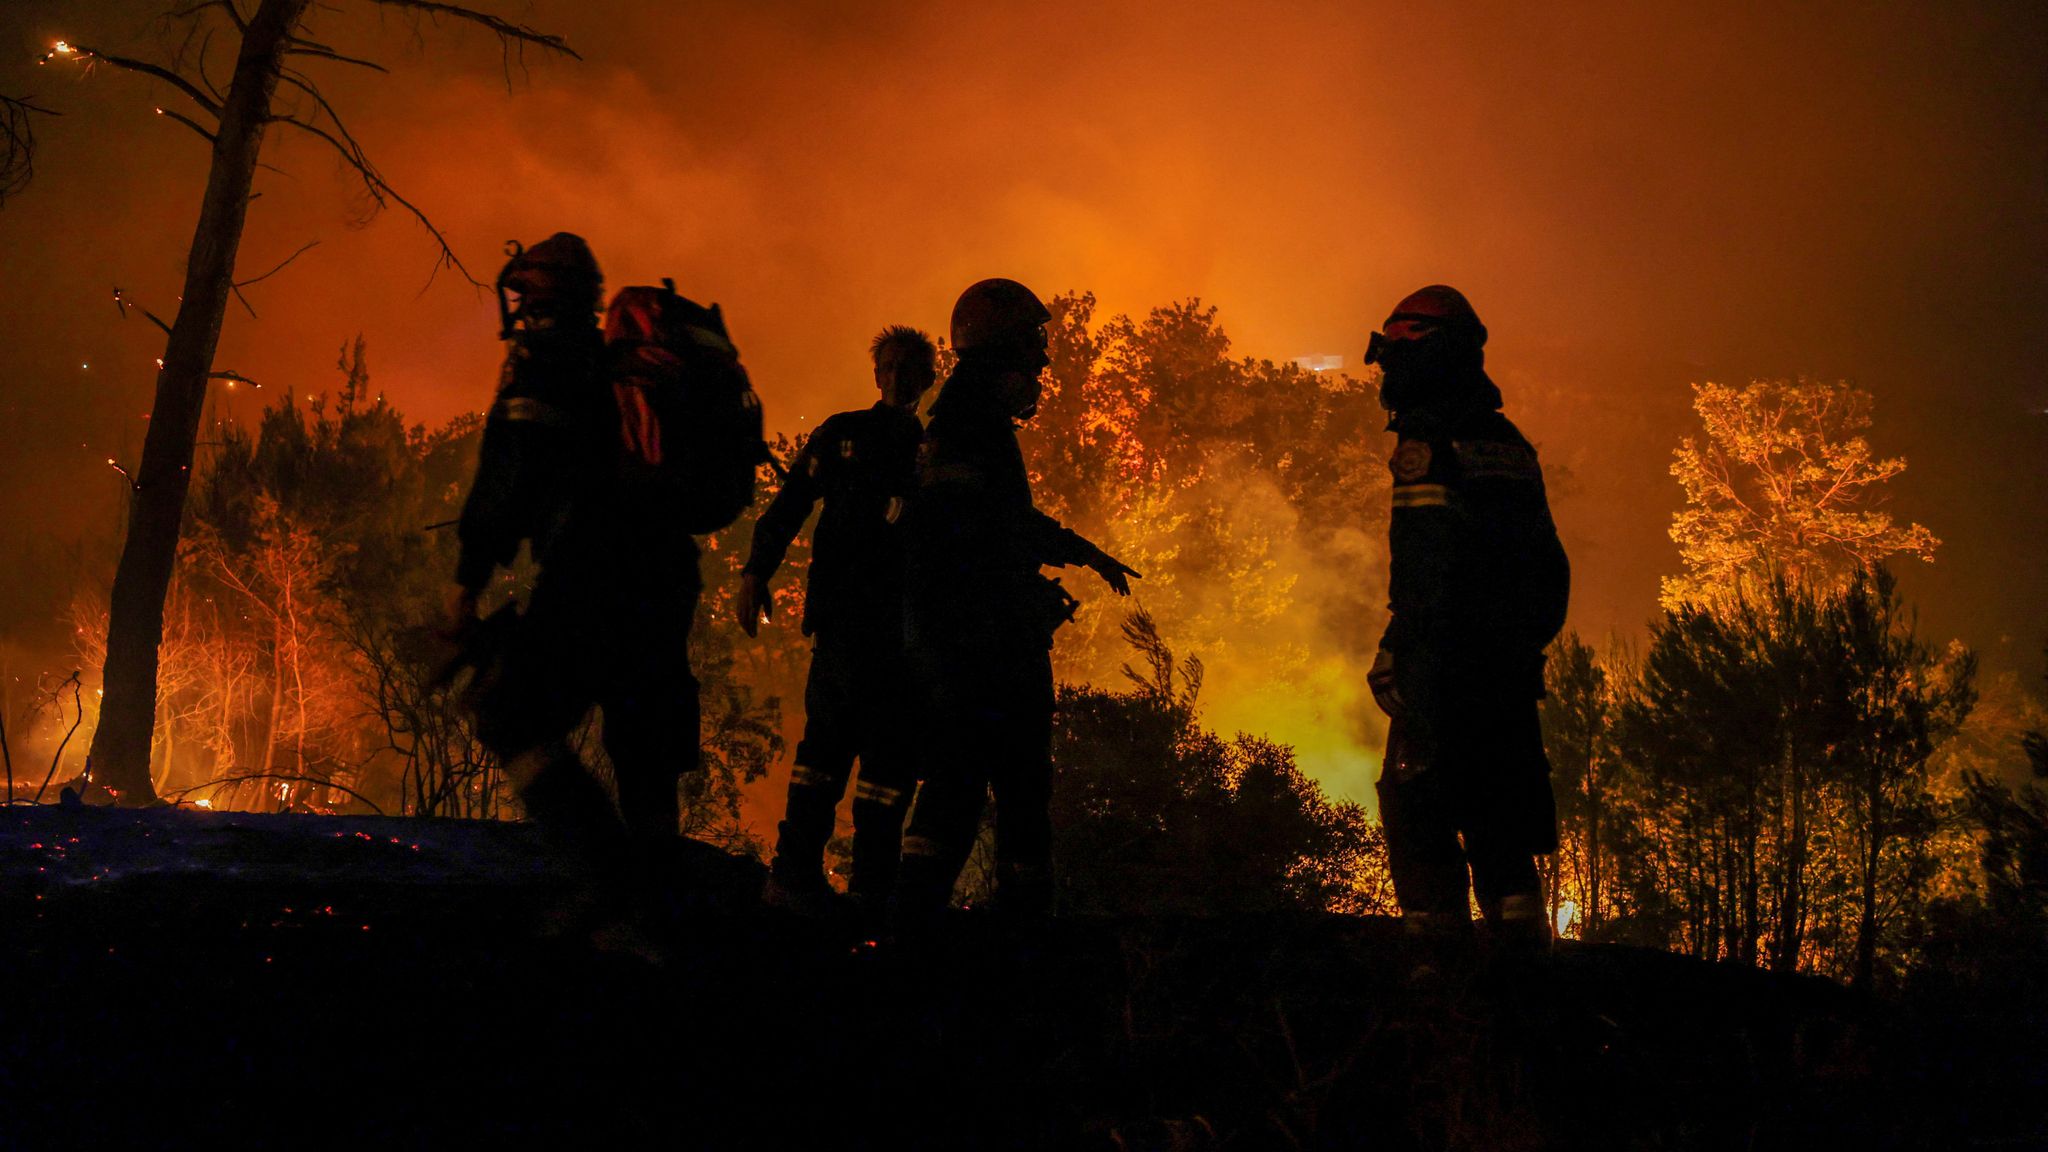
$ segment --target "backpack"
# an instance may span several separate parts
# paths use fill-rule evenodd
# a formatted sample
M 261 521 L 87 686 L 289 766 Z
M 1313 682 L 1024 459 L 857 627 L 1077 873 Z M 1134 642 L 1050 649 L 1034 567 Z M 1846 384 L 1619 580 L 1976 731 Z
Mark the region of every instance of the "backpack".
M 653 492 L 673 506 L 681 526 L 693 535 L 714 532 L 731 524 L 753 503 L 757 466 L 768 460 L 761 406 L 715 304 L 707 309 L 675 293 L 673 281 L 664 278 L 662 287 L 624 287 L 612 300 L 604 324 L 608 374 L 618 409 L 622 479 L 629 488 Z

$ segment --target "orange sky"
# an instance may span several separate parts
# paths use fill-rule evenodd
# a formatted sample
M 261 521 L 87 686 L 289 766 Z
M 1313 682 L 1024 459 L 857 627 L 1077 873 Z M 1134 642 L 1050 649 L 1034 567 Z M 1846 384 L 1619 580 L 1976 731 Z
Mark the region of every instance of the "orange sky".
M 391 65 L 389 77 L 312 64 L 390 179 L 441 223 L 475 274 L 490 278 L 500 242 L 568 228 L 589 236 L 614 285 L 673 275 L 686 293 L 721 302 L 778 427 L 865 402 L 865 339 L 887 322 L 939 328 L 958 289 L 983 275 L 1012 275 L 1044 291 L 1095 289 L 1110 312 L 1196 295 L 1217 303 L 1240 351 L 1270 357 L 1359 352 L 1365 333 L 1408 288 L 1439 279 L 1465 288 L 1494 332 L 1489 355 L 1517 416 L 1562 471 L 1558 512 L 1578 569 L 1575 624 L 1592 633 L 1639 628 L 1677 555 L 1663 533 L 1677 490 L 1663 470 L 1686 423 L 1687 381 L 1802 372 L 1853 379 L 1878 394 L 1877 448 L 1912 460 L 1894 506 L 1946 538 L 1938 566 L 1906 575 L 1930 632 L 1963 637 L 1997 665 L 2034 669 L 2048 630 L 2048 564 L 2038 539 L 2048 488 L 2044 305 L 2048 305 L 2048 20 L 2036 5 L 1817 6 L 1578 5 L 1316 5 L 1071 3 L 1023 6 L 476 2 L 567 36 L 586 61 L 534 61 L 509 94 L 488 36 L 383 18 L 362 0 L 339 0 L 322 37 Z M 0 629 L 20 632 L 41 613 L 69 543 L 112 527 L 120 487 L 103 460 L 138 452 L 159 338 L 143 321 L 116 321 L 110 285 L 169 315 L 204 171 L 201 142 L 149 111 L 178 97 L 135 76 L 28 64 L 56 36 L 142 56 L 166 50 L 148 18 L 166 5 L 125 0 L 8 0 L 0 12 L 0 90 L 51 105 L 37 183 L 0 211 Z M 232 310 L 219 364 L 303 393 L 332 386 L 334 349 L 365 332 L 376 383 L 411 417 L 434 420 L 485 404 L 498 355 L 490 302 L 446 273 L 422 294 L 433 254 L 420 228 L 396 212 L 353 227 L 350 187 L 316 145 L 286 137 L 267 153 L 242 265 L 258 272 L 310 238 L 322 244 L 250 296 L 262 319 Z

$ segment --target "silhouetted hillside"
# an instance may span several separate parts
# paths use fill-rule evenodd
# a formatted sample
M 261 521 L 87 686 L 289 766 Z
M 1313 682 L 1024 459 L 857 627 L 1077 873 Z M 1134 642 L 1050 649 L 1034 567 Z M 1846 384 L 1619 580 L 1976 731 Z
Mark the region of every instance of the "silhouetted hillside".
M 2041 1061 L 2017 1062 L 2027 1027 L 1918 1029 L 1901 1010 L 1814 979 L 1787 979 L 1635 949 L 1566 947 L 1548 962 L 1519 966 L 1470 957 L 1436 982 L 1413 980 L 1415 957 L 1391 920 L 1298 914 L 1210 919 L 1067 919 L 1035 932 L 965 911 L 924 947 L 892 947 L 757 908 L 758 866 L 680 841 L 658 930 L 666 965 L 597 950 L 584 932 L 548 935 L 570 900 L 558 866 L 528 827 L 498 823 L 39 807 L 11 809 L 0 832 L 0 937 L 9 941 L 6 1010 L 0 1018 L 0 1124 L 6 1146 L 214 1145 L 557 1146 L 1171 1148 L 1922 1148 L 2041 1138 L 2038 1098 L 2021 1093 Z

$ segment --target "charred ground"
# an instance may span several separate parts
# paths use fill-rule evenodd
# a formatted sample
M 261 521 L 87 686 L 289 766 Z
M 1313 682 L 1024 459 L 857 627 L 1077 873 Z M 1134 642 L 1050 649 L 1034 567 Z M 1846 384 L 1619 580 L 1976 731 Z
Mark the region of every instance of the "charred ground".
M 1434 985 L 1410 980 L 1415 958 L 1389 919 L 1307 915 L 1063 920 L 1035 934 L 965 911 L 923 948 L 873 947 L 855 934 L 771 914 L 757 907 L 758 865 L 680 840 L 657 930 L 668 959 L 662 967 L 594 948 L 582 933 L 548 934 L 571 895 L 558 865 L 527 826 L 484 822 L 102 810 L 73 806 L 13 809 L 0 829 L 0 930 L 11 942 L 13 987 L 0 1021 L 0 1129 L 14 1146 L 320 1144 L 471 1145 L 508 1140 L 587 1146 L 598 1139 L 691 1146 L 1273 1148 L 1965 1146 L 2039 1136 L 2040 1054 L 2024 1010 L 2001 1017 L 1862 998 L 1831 984 L 1619 947 L 1569 947 L 1538 965 L 1462 961 Z

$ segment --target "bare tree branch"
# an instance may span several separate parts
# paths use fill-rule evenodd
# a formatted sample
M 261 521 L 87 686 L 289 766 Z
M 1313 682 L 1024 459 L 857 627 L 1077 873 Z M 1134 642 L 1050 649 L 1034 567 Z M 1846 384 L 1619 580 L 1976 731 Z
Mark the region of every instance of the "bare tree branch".
M 319 245 L 320 241 L 316 239 L 306 243 L 268 271 L 255 277 L 234 282 L 234 287 L 238 289 L 260 283 L 281 271 L 310 249 Z
M 217 8 L 227 13 L 229 19 L 239 31 L 247 31 L 247 22 L 231 0 L 206 0 L 172 12 L 167 15 L 167 19 L 183 19 L 192 17 L 201 13 L 208 9 Z
M 471 285 L 480 288 L 487 287 L 474 276 L 456 254 L 444 235 L 425 213 L 395 190 L 378 171 L 365 153 L 334 115 L 331 107 L 315 88 L 287 72 L 284 78 L 307 91 L 336 123 L 340 138 L 311 122 L 291 116 L 271 116 L 268 121 L 291 125 L 326 142 L 363 181 L 367 192 L 379 207 L 395 202 L 414 217 L 436 242 L 440 250 L 435 272 L 444 267 L 453 268 Z M 427 282 L 430 286 L 434 277 L 431 273 Z
M 263 387 L 260 383 L 233 370 L 218 370 L 208 374 L 208 379 L 223 380 L 232 383 L 245 383 L 257 388 Z
M 114 286 L 113 291 L 113 296 L 122 319 L 126 319 L 128 308 L 132 306 L 125 298 L 123 291 L 119 286 Z M 170 326 L 146 308 L 139 305 L 132 305 L 161 330 L 168 336 L 171 331 Z
M 388 73 L 388 69 L 376 62 L 346 55 L 321 47 L 308 46 L 296 46 L 287 50 L 287 55 L 300 55 L 327 59 L 368 68 L 381 73 Z
M 498 17 L 458 5 L 439 3 L 432 0 L 372 0 L 382 6 L 427 14 L 431 17 L 445 16 L 479 25 L 491 31 L 509 46 L 531 44 L 581 60 L 581 56 L 567 45 L 565 38 L 559 35 L 544 33 L 531 27 L 510 22 Z
M 275 780 L 306 783 L 342 792 L 367 805 L 379 816 L 385 815 L 381 807 L 372 800 L 349 787 L 331 780 L 313 776 L 266 772 L 256 772 L 219 777 L 187 788 L 172 790 L 163 794 L 165 798 L 180 798 L 196 791 L 255 780 Z
M 190 128 L 210 143 L 216 142 L 217 138 L 215 133 L 207 129 L 195 121 L 179 112 L 159 107 L 155 109 L 157 113 L 182 124 Z
M 33 117 L 37 115 L 58 115 L 55 111 L 37 106 L 31 97 L 0 97 L 0 144 L 5 146 L 0 151 L 0 203 L 23 190 L 32 180 L 35 145 Z
M 196 67 L 202 82 L 213 97 L 224 104 L 226 98 L 217 85 L 211 81 L 208 66 L 208 52 L 214 31 L 209 28 L 201 40 Z
M 119 68 L 151 76 L 173 85 L 217 119 L 223 114 L 221 105 L 189 80 L 172 70 L 150 63 L 100 52 L 83 45 L 72 45 L 70 53 L 57 53 L 75 55 L 89 66 L 95 61 L 102 61 Z
M 66 686 L 72 687 L 74 695 L 75 719 L 53 755 L 50 768 L 43 782 L 38 788 L 32 803 L 40 803 L 44 793 L 61 763 L 61 759 L 70 739 L 82 722 L 83 716 L 80 672 L 74 671 L 67 679 L 51 691 L 52 698 Z

